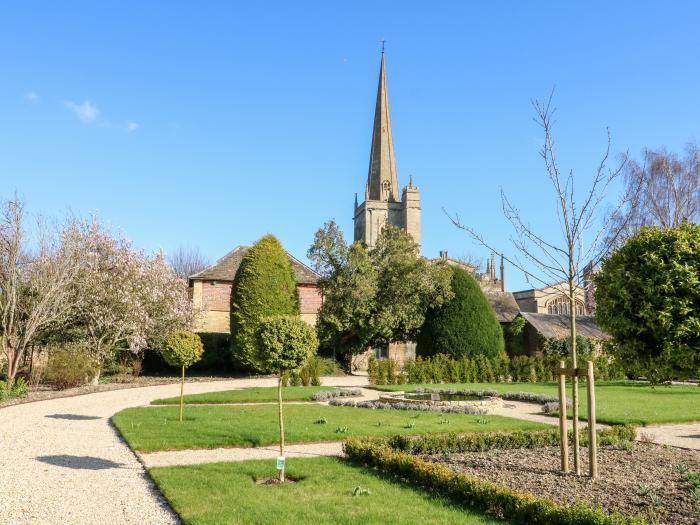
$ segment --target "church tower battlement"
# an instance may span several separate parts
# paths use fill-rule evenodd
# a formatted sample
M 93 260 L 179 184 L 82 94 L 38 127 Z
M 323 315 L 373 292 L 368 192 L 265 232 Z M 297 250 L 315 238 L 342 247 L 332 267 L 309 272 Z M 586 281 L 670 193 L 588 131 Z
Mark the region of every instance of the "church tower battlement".
M 385 64 L 384 50 L 382 50 L 379 79 L 374 119 L 368 176 L 365 191 L 364 202 L 358 204 L 356 194 L 354 213 L 354 241 L 361 240 L 370 248 L 374 247 L 382 227 L 386 224 L 391 224 L 406 230 L 420 246 L 421 240 L 420 211 L 420 189 L 413 185 L 412 177 L 407 186 L 403 188 L 400 199 L 389 108 Z

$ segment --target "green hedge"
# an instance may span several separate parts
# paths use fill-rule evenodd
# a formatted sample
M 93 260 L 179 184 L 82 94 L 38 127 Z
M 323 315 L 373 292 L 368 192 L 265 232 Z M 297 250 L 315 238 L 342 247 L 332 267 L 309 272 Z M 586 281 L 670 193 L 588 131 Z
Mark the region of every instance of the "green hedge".
M 518 356 L 511 358 L 504 354 L 491 358 L 480 355 L 455 359 L 443 354 L 427 358 L 420 357 L 407 361 L 402 369 L 395 360 L 388 359 L 376 360 L 370 356 L 368 372 L 370 382 L 377 385 L 388 384 L 470 383 L 481 382 L 487 383 L 508 381 L 521 382 L 549 382 L 554 380 L 552 370 L 559 365 L 560 358 L 553 356 L 534 357 L 530 356 Z M 581 363 L 588 359 L 593 359 L 597 380 L 623 379 L 625 375 L 619 367 L 613 365 L 605 355 L 597 357 L 583 357 Z
M 191 366 L 188 371 L 203 372 L 207 372 L 215 374 L 225 374 L 237 371 L 232 364 L 230 354 L 230 335 L 227 333 L 215 333 L 199 332 L 198 334 L 201 338 L 204 350 L 201 360 Z M 144 354 L 143 367 L 143 373 L 147 374 L 152 373 L 156 373 L 161 374 L 165 373 L 180 374 L 179 368 L 169 366 L 158 351 L 148 351 Z
M 344 450 L 350 460 L 360 464 L 378 469 L 410 483 L 424 488 L 436 494 L 449 498 L 460 504 L 515 523 L 538 525 L 641 525 L 647 523 L 643 518 L 631 517 L 616 513 L 609 514 L 599 509 L 593 509 L 581 503 L 565 506 L 512 489 L 508 487 L 455 471 L 445 465 L 426 461 L 414 455 L 394 450 L 389 447 L 373 441 L 351 438 L 344 444 Z
M 457 434 L 453 433 L 416 436 L 397 435 L 388 439 L 387 443 L 392 449 L 413 454 L 455 453 L 466 452 L 478 452 L 499 449 L 534 448 L 560 445 L 559 428 L 553 428 L 536 431 L 519 431 L 509 432 Z M 626 447 L 633 443 L 635 438 L 635 427 L 627 425 L 621 425 L 605 428 L 597 431 L 599 445 L 622 446 Z M 588 442 L 587 429 L 580 429 L 580 440 L 581 446 L 586 446 Z M 569 441 L 573 443 L 573 432 L 569 431 Z

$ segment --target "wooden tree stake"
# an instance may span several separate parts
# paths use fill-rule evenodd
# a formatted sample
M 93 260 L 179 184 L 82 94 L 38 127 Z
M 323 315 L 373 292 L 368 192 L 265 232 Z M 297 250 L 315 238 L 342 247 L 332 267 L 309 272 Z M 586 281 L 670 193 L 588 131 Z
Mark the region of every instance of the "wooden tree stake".
M 563 373 L 559 372 L 559 415 L 560 437 L 561 459 L 561 468 L 564 473 L 569 473 L 569 452 L 568 441 L 567 418 L 566 389 L 566 377 Z M 559 361 L 560 369 L 565 369 L 565 361 Z
M 587 384 L 588 406 L 588 425 L 589 443 L 588 447 L 589 453 L 589 471 L 591 478 L 595 479 L 598 477 L 597 452 L 596 416 L 595 392 L 594 385 L 594 369 L 592 361 L 587 361 Z

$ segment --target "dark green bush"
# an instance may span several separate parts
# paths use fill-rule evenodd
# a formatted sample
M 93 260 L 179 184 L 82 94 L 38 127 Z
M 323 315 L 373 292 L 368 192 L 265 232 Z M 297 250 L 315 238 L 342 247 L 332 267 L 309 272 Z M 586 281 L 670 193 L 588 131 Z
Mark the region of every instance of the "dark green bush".
M 250 248 L 243 258 L 232 284 L 230 316 L 231 326 L 231 350 L 234 363 L 242 368 L 255 372 L 264 372 L 266 368 L 260 357 L 261 353 L 259 348 L 257 334 L 259 325 L 262 319 L 274 316 L 299 316 L 299 304 L 296 281 L 291 263 L 287 254 L 279 241 L 273 235 L 266 235 Z
M 493 358 L 504 352 L 504 340 L 502 330 L 493 310 L 476 280 L 465 270 L 453 266 L 452 284 L 453 298 L 442 306 L 427 313 L 425 322 L 417 339 L 417 354 L 421 356 L 431 356 L 444 353 L 454 358 L 471 357 L 481 355 Z
M 480 479 L 454 470 L 443 464 L 426 461 L 417 456 L 397 451 L 375 440 L 363 440 L 351 438 L 344 444 L 344 451 L 350 460 L 394 476 L 415 486 L 423 487 L 432 493 L 449 498 L 458 504 L 467 506 L 512 522 L 535 525 L 640 525 L 646 523 L 642 518 L 626 516 L 618 513 L 609 514 L 600 509 L 591 508 L 581 503 L 565 506 L 512 489 L 503 485 Z
M 94 362 L 87 354 L 81 345 L 69 343 L 50 348 L 47 366 L 44 377 L 46 382 L 58 389 L 65 389 L 79 386 L 85 384 L 93 377 L 97 370 L 97 367 Z

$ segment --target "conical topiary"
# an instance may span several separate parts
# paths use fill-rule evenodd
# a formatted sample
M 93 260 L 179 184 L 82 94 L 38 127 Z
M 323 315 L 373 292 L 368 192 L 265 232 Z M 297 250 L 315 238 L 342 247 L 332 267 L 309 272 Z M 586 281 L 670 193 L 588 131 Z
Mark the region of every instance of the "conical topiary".
M 255 372 L 263 372 L 265 367 L 259 355 L 256 333 L 261 320 L 266 317 L 282 315 L 299 315 L 299 303 L 296 283 L 291 262 L 281 243 L 272 235 L 268 234 L 259 240 L 244 256 L 232 284 L 230 316 L 232 358 L 236 367 L 243 370 Z

